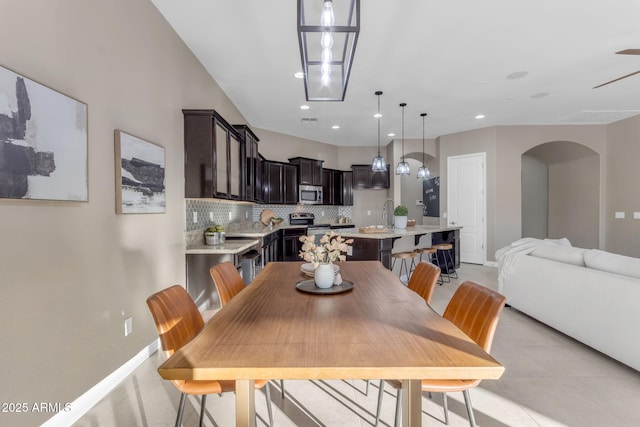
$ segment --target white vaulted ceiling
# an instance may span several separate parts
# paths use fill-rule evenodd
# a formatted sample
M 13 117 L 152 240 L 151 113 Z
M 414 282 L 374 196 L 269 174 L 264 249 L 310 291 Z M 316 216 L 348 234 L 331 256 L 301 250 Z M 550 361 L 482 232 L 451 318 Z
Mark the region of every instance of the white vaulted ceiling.
M 400 102 L 406 102 L 405 138 L 422 138 L 421 112 L 428 113 L 426 134 L 428 138 L 476 128 L 499 125 L 520 125 L 608 123 L 640 113 L 640 74 L 594 89 L 598 85 L 640 69 L 640 56 L 616 55 L 617 51 L 640 47 L 640 1 L 622 0 L 437 0 L 361 0 L 361 28 L 345 102 L 305 102 L 303 81 L 293 77 L 294 73 L 301 70 L 296 24 L 296 0 L 151 0 L 252 126 L 341 146 L 372 146 L 377 144 L 377 125 L 373 115 L 377 110 L 376 90 L 385 91 L 381 99 L 383 144 L 390 139 L 386 134 L 393 131 L 400 137 L 401 119 Z M 317 124 L 301 124 L 301 118 L 318 118 Z M 307 103 L 311 108 L 305 112 L 299 108 Z M 474 119 L 477 114 L 485 114 L 485 119 Z

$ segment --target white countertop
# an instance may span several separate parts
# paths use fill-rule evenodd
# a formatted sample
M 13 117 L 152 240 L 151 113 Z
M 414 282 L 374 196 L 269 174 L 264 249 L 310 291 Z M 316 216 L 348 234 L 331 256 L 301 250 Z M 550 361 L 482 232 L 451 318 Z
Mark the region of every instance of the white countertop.
M 408 227 L 404 229 L 396 229 L 390 226 L 388 227 L 388 232 L 382 233 L 363 233 L 359 232 L 359 228 L 339 230 L 339 234 L 344 237 L 355 238 L 381 239 L 396 238 L 407 236 L 421 235 L 446 231 L 457 230 L 461 229 L 463 227 L 455 226 L 441 226 L 417 225 L 412 227 Z
M 224 244 L 210 246 L 210 245 L 199 244 L 187 247 L 186 254 L 236 254 L 241 253 L 251 248 L 256 245 L 259 245 L 259 240 L 249 239 L 229 239 L 227 238 Z

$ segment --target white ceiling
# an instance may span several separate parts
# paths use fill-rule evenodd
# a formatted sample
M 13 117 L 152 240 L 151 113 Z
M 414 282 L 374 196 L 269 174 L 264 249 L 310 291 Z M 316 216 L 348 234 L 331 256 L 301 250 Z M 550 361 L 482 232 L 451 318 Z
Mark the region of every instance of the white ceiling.
M 405 138 L 422 138 L 422 123 L 419 113 L 427 112 L 426 137 L 430 138 L 461 131 L 496 125 L 609 123 L 640 112 L 640 74 L 597 89 L 592 87 L 640 69 L 640 56 L 616 55 L 617 50 L 640 48 L 640 1 L 620 0 L 361 0 L 361 28 L 345 102 L 306 102 L 303 81 L 292 76 L 301 69 L 296 24 L 296 0 L 151 0 L 252 126 L 341 146 L 376 146 L 377 126 L 373 115 L 377 109 L 376 90 L 385 91 L 381 98 L 383 145 L 389 142 L 388 131 L 401 135 L 401 102 L 405 102 Z M 318 118 L 318 124 L 301 124 L 301 117 Z M 524 77 L 514 79 L 507 76 L 524 71 Z M 305 112 L 298 107 L 306 103 L 312 108 Z M 485 114 L 484 120 L 475 119 L 476 114 Z M 339 130 L 331 129 L 334 124 L 341 125 Z

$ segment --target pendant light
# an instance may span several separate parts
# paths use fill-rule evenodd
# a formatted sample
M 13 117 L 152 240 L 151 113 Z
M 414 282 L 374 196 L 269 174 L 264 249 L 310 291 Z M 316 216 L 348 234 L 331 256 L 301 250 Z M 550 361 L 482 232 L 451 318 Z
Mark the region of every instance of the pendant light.
M 381 116 L 380 109 L 380 96 L 384 93 L 381 91 L 376 91 L 375 94 L 378 98 L 378 111 L 375 117 L 377 118 L 378 134 L 378 149 L 377 156 L 373 158 L 372 165 L 372 172 L 386 172 L 387 168 L 385 159 L 381 156 L 380 149 L 380 120 Z
M 424 157 L 425 155 L 425 118 L 427 115 L 427 113 L 421 113 L 420 115 L 422 118 L 422 165 L 419 169 L 417 173 L 417 178 L 425 180 L 430 177 L 430 173 L 428 169 L 425 165 Z
M 409 164 L 405 161 L 404 152 L 404 110 L 407 104 L 406 103 L 402 103 L 398 105 L 402 108 L 402 155 L 401 160 L 398 164 L 396 170 L 396 175 L 410 175 L 410 169 Z

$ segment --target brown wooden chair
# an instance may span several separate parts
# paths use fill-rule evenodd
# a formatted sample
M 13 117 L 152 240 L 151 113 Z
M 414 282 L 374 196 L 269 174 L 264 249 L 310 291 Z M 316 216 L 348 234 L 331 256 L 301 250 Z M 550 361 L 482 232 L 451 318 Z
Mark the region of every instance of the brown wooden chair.
M 219 296 L 221 306 L 225 305 L 236 295 L 246 287 L 244 282 L 234 265 L 230 262 L 224 262 L 210 267 L 210 273 Z M 281 396 L 284 400 L 285 392 L 283 380 L 280 380 Z
M 451 321 L 489 354 L 501 312 L 505 304 L 506 298 L 502 295 L 492 290 L 470 281 L 466 281 L 459 286 L 446 308 L 443 317 Z M 470 389 L 477 386 L 481 381 L 477 379 L 461 380 L 440 380 L 424 379 L 422 383 L 422 391 L 444 393 L 443 402 L 445 417 L 445 424 L 448 424 L 448 410 L 446 396 L 447 392 L 463 391 L 470 424 L 472 427 L 476 426 L 469 393 Z M 396 426 L 399 422 L 399 410 L 401 382 L 396 380 L 384 380 L 398 390 L 396 408 Z M 375 426 L 379 423 L 380 412 L 384 390 L 384 384 L 381 380 L 379 391 L 379 395 Z
M 238 272 L 235 266 L 231 262 L 227 261 L 216 265 L 210 268 L 210 274 L 212 278 L 218 294 L 221 306 L 226 305 L 231 299 L 245 288 L 245 284 L 241 276 Z
M 175 285 L 150 296 L 146 301 L 153 317 L 164 353 L 167 358 L 195 337 L 204 328 L 204 322 L 198 308 L 184 288 L 179 285 Z M 201 395 L 200 426 L 202 426 L 205 411 L 206 395 L 214 393 L 235 392 L 235 381 L 231 380 L 212 381 L 206 380 L 171 380 L 172 384 L 181 392 L 181 397 L 175 427 L 181 426 L 186 395 Z M 268 385 L 265 390 L 266 394 L 269 419 L 269 425 L 272 426 L 272 412 L 270 392 Z M 255 389 L 264 387 L 269 382 L 265 380 L 255 380 Z
M 421 261 L 417 265 L 408 282 L 408 288 L 412 290 L 421 296 L 427 304 L 431 304 L 432 297 L 440 276 L 440 269 L 429 262 L 425 261 Z

